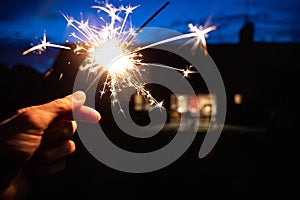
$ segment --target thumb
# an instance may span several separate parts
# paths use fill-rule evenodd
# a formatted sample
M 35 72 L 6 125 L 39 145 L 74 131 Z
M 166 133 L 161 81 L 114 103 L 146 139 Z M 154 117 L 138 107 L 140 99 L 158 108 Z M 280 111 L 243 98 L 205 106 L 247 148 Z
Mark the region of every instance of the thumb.
M 78 91 L 61 99 L 57 99 L 53 101 L 43 105 L 44 110 L 45 110 L 49 111 L 53 113 L 54 117 L 60 116 L 64 116 L 73 115 L 74 120 L 79 120 L 79 121 L 95 123 L 99 121 L 101 117 L 99 113 L 95 110 L 89 107 L 84 106 L 85 100 L 86 102 L 86 97 L 85 93 L 81 91 Z
M 86 96 L 84 92 L 80 91 L 78 91 L 76 92 L 71 95 L 70 95 L 72 99 L 73 107 L 74 109 L 78 109 L 80 107 L 84 104 L 86 100 Z
M 74 93 L 63 98 L 57 99 L 48 103 L 44 104 L 39 106 L 41 109 L 46 111 L 51 112 L 56 116 L 67 114 L 71 113 L 73 109 L 77 109 L 81 107 L 84 103 L 86 99 L 86 97 L 85 93 L 81 91 L 78 91 Z
M 89 107 L 82 105 L 84 104 L 86 100 L 86 96 L 84 92 L 80 91 L 77 91 L 70 96 L 72 96 L 73 110 L 73 116 L 74 120 L 79 121 L 91 123 L 95 123 L 99 121 L 101 117 L 99 113 L 95 110 Z

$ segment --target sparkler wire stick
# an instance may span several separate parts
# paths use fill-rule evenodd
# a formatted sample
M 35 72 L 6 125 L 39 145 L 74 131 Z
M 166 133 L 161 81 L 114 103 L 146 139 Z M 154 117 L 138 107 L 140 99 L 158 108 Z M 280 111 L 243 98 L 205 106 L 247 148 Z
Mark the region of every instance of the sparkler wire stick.
M 168 1 L 159 9 L 150 17 L 132 34 L 127 40 L 128 43 L 130 43 L 139 32 L 150 22 L 164 9 L 171 3 Z

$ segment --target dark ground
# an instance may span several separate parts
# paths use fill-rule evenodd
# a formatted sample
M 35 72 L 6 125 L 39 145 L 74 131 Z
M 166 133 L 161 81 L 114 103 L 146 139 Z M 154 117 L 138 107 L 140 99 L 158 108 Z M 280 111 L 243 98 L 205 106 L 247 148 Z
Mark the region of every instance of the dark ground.
M 292 153 L 287 149 L 291 148 L 285 145 L 283 140 L 281 145 L 268 131 L 238 131 L 230 127 L 225 127 L 220 139 L 212 152 L 206 158 L 198 159 L 198 153 L 205 133 L 199 132 L 191 147 L 188 150 L 181 158 L 165 168 L 154 172 L 142 174 L 133 174 L 116 171 L 100 163 L 90 155 L 79 140 L 77 136 L 75 136 L 77 147 L 76 153 L 71 156 L 67 159 L 67 168 L 64 172 L 53 177 L 46 177 L 36 182 L 36 188 L 31 199 L 61 199 L 65 198 L 70 199 L 101 199 L 105 198 L 132 199 L 191 199 L 212 198 L 219 197 L 224 198 L 251 199 L 270 199 L 276 197 L 286 197 L 290 195 L 293 190 L 290 186 L 290 176 L 293 176 L 290 166 L 291 162 L 290 158 Z M 163 133 L 167 138 L 168 132 Z M 280 144 L 283 149 L 280 149 Z

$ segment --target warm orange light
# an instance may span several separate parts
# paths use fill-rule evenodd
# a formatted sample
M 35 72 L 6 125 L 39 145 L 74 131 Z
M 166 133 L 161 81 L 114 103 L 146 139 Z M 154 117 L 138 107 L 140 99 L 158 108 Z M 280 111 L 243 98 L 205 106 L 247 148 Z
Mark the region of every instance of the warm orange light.
M 234 100 L 235 104 L 242 104 L 243 98 L 242 94 L 235 94 L 234 96 Z

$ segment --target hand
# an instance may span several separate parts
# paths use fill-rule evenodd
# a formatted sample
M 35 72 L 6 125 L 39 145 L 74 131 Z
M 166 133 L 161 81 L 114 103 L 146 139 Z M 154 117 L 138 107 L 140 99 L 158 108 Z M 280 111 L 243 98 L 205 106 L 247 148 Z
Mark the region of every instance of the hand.
M 95 110 L 83 105 L 85 101 L 85 94 L 80 91 L 61 99 L 58 99 L 42 105 L 29 107 L 18 110 L 14 116 L 0 123 L 0 194 L 2 187 L 11 188 L 18 179 L 18 175 L 23 174 L 26 168 L 30 173 L 41 174 L 51 174 L 60 171 L 65 167 L 63 159 L 65 156 L 69 155 L 75 151 L 75 144 L 70 139 L 75 131 L 77 126 L 73 119 L 74 114 L 76 119 L 84 122 L 95 123 L 100 120 L 100 114 Z

